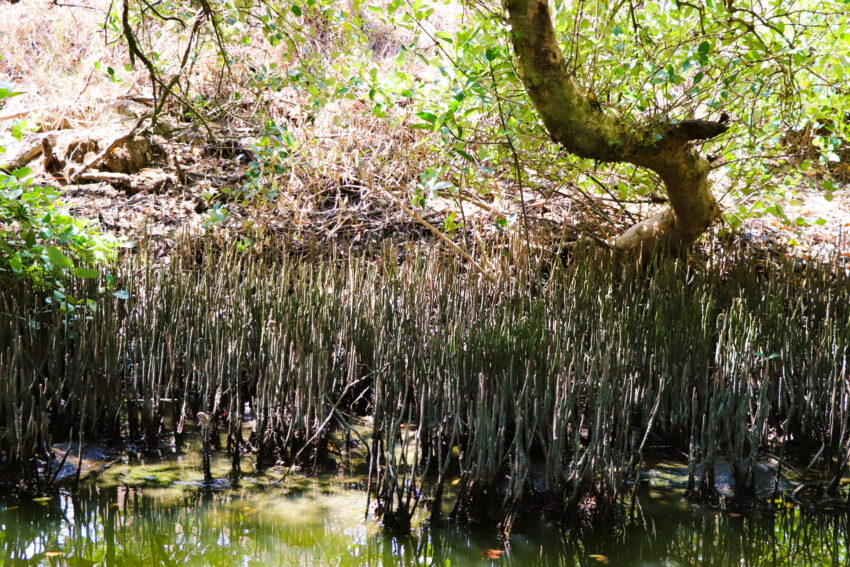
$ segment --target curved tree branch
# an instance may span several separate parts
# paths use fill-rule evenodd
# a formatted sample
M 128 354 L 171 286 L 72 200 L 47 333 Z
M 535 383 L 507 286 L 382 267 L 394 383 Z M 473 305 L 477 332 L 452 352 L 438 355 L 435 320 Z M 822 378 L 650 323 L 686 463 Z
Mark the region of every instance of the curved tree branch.
M 692 243 L 718 217 L 719 212 L 708 182 L 709 163 L 691 151 L 691 142 L 713 138 L 728 130 L 725 117 L 721 121 L 689 120 L 663 126 L 659 132 L 641 133 L 627 127 L 622 120 L 607 114 L 574 84 L 554 31 L 547 0 L 502 0 L 512 31 L 512 39 L 521 78 L 547 130 L 553 139 L 570 152 L 582 158 L 608 162 L 625 162 L 647 168 L 657 173 L 665 184 L 670 202 L 670 208 L 632 227 L 614 240 L 615 247 L 623 249 L 654 248 L 660 244 L 679 247 Z

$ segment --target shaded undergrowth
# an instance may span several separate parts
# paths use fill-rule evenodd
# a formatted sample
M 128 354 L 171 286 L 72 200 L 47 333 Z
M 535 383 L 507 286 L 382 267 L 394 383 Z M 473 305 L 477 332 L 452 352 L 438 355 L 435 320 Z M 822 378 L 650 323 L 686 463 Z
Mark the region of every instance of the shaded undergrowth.
M 777 470 L 812 467 L 829 472 L 818 489 L 834 494 L 846 468 L 850 446 L 850 395 L 846 359 L 850 328 L 850 285 L 841 266 L 808 267 L 741 256 L 707 262 L 665 260 L 651 266 L 578 254 L 562 265 L 525 271 L 497 286 L 468 273 L 460 263 L 423 250 L 405 254 L 389 246 L 372 256 L 288 257 L 268 261 L 238 250 L 184 249 L 163 267 L 136 256 L 119 266 L 119 277 L 130 299 L 102 298 L 95 309 L 62 310 L 25 286 L 0 290 L 0 468 L 7 480 L 42 490 L 51 480 L 49 449 L 55 441 L 105 438 L 158 451 L 162 439 L 171 433 L 178 445 L 186 419 L 209 415 L 209 430 L 225 431 L 235 473 L 247 457 L 261 467 L 278 464 L 320 468 L 331 462 L 333 433 L 369 417 L 372 430 L 367 442 L 369 485 L 386 526 L 405 530 L 418 505 L 429 502 L 433 520 L 440 521 L 444 488 L 452 483 L 453 518 L 502 522 L 506 529 L 522 512 L 537 511 L 576 525 L 610 518 L 649 454 L 659 452 L 686 457 L 690 465 L 689 493 L 694 499 L 715 500 L 714 463 L 721 458 L 731 463 L 737 500 L 753 497 L 756 466 L 769 459 Z M 97 296 L 93 287 L 67 291 L 78 297 Z M 252 435 L 243 440 L 243 421 L 253 421 Z

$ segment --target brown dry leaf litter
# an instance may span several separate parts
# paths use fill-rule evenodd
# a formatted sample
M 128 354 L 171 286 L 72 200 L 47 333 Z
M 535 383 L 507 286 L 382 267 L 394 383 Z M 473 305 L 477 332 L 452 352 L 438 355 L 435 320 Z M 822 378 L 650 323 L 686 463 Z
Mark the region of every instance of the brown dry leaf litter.
M 140 70 L 124 72 L 125 54 L 121 42 L 106 43 L 99 18 L 110 3 L 103 0 L 83 0 L 79 9 L 60 8 L 47 0 L 31 0 L 17 4 L 0 3 L 0 18 L 16 24 L 0 31 L 0 43 L 10 46 L 0 63 L 0 80 L 24 87 L 25 95 L 11 99 L 0 111 L 0 131 L 22 118 L 37 132 L 20 143 L 6 137 L 0 143 L 28 158 L 41 151 L 31 163 L 37 182 L 66 189 L 65 201 L 76 215 L 100 220 L 105 228 L 135 237 L 142 234 L 168 241 L 183 233 L 203 233 L 210 225 L 213 196 L 250 190 L 249 165 L 253 158 L 251 144 L 257 141 L 256 114 L 260 108 L 274 122 L 287 125 L 298 147 L 287 160 L 285 173 L 271 178 L 277 196 L 273 205 L 239 207 L 231 201 L 223 226 L 239 231 L 252 222 L 295 244 L 333 238 L 360 241 L 387 235 L 427 236 L 430 232 L 402 210 L 423 168 L 444 158 L 416 144 L 424 134 L 406 127 L 416 121 L 410 108 L 393 108 L 391 119 L 376 118 L 362 102 L 342 101 L 328 105 L 310 121 L 306 119 L 306 96 L 290 89 L 263 93 L 255 100 L 224 103 L 229 115 L 216 127 L 217 141 L 209 144 L 190 126 L 165 117 L 156 133 L 143 132 L 108 152 L 98 164 L 75 177 L 114 138 L 126 133 L 150 105 L 146 97 L 148 79 Z M 606 200 L 594 202 L 575 188 L 557 186 L 543 177 L 530 181 L 545 192 L 525 191 L 526 212 L 535 233 L 571 239 L 586 226 L 607 237 L 653 211 L 650 205 L 629 206 L 626 211 Z M 822 257 L 850 251 L 845 235 L 850 226 L 850 193 L 842 188 L 829 203 L 820 194 L 800 191 L 801 206 L 785 205 L 788 217 L 807 216 L 825 219 L 823 226 L 784 226 L 776 219 L 749 219 L 743 228 L 750 239 L 788 245 L 800 256 Z M 507 170 L 493 177 L 485 191 L 462 187 L 457 195 L 440 195 L 421 216 L 439 227 L 448 213 L 455 210 L 471 230 L 463 239 L 459 231 L 452 238 L 473 249 L 474 240 L 498 235 L 496 220 L 520 217 L 520 200 Z M 378 58 L 393 59 L 392 35 L 407 32 L 382 28 L 380 22 L 373 22 L 369 45 Z M 257 42 L 240 47 L 258 63 L 281 61 L 280 50 Z M 200 88 L 218 78 L 214 56 L 200 60 L 194 80 Z M 95 61 L 119 70 L 120 82 L 105 81 L 94 68 Z M 527 157 L 529 170 L 545 171 L 546 151 Z M 447 28 L 454 24 L 448 11 L 436 25 Z M 435 70 L 425 67 L 408 71 L 424 75 Z M 178 49 L 179 45 L 162 45 L 163 52 Z

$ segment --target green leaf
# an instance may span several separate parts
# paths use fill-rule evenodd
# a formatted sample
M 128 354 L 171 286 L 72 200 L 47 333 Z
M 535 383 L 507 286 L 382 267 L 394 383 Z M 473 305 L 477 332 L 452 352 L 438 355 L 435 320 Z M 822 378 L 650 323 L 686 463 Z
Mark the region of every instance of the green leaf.
M 487 48 L 485 52 L 485 57 L 488 61 L 492 62 L 498 57 L 500 50 L 499 46 L 492 46 Z
M 100 274 L 95 270 L 87 268 L 79 267 L 72 270 L 72 274 L 76 277 L 84 279 L 94 279 L 98 278 Z
M 296 16 L 299 17 L 302 15 L 302 11 L 300 7 L 296 4 L 292 4 L 291 9 L 292 13 Z
M 15 177 L 15 178 L 19 180 L 24 178 L 32 174 L 32 170 L 27 167 L 23 167 L 10 173 Z
M 21 273 L 23 269 L 23 265 L 20 259 L 17 255 L 10 258 L 9 263 L 10 266 L 15 273 Z
M 456 223 L 457 213 L 453 211 L 447 215 L 444 223 L 445 229 L 448 233 L 452 232 L 461 226 L 462 226 L 462 223 Z
M 429 112 L 422 111 L 417 113 L 416 116 L 423 120 L 427 122 L 435 123 L 438 117 L 436 115 Z
M 475 164 L 476 163 L 473 157 L 465 151 L 461 149 L 454 149 L 455 153 L 471 163 Z
M 0 88 L 0 100 L 17 96 L 24 94 L 23 92 L 16 92 L 11 90 L 7 88 Z
M 54 267 L 61 269 L 73 268 L 73 262 L 58 248 L 54 246 L 48 246 L 46 250 L 47 255 Z

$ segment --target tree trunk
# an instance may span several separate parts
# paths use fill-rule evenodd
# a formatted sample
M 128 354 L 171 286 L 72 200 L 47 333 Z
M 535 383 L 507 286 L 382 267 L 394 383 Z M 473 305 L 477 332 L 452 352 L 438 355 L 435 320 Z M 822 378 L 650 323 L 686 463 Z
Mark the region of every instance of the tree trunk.
M 686 120 L 676 124 L 666 124 L 652 131 L 637 132 L 629 129 L 618 119 L 607 114 L 575 86 L 555 34 L 546 0 L 501 0 L 507 12 L 520 75 L 532 101 L 551 137 L 568 151 L 582 158 L 608 162 L 624 162 L 647 168 L 657 173 L 665 184 L 670 204 L 668 208 L 632 227 L 614 239 L 614 246 L 619 249 L 649 251 L 658 247 L 682 248 L 691 244 L 720 215 L 708 181 L 709 163 L 690 149 L 691 142 L 713 138 L 727 131 L 725 114 L 719 122 L 704 120 Z

